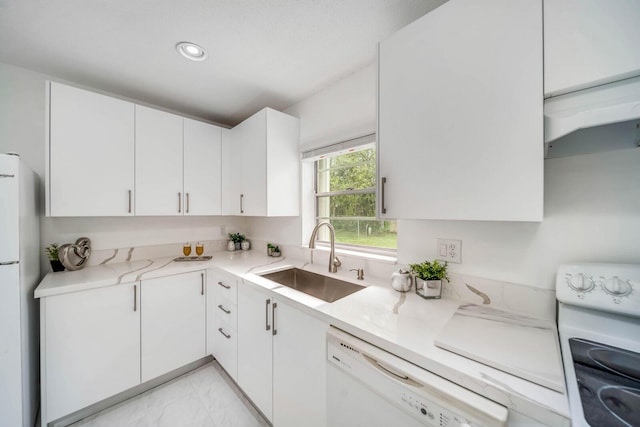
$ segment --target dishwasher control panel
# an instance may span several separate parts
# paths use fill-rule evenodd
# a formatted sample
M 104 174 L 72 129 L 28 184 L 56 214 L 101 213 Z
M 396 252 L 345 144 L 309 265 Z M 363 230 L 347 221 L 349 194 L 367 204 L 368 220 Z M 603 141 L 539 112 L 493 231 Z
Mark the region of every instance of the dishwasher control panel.
M 395 406 L 416 420 L 416 425 L 435 427 L 464 427 L 505 426 L 508 414 L 507 408 L 431 373 L 379 348 L 334 328 L 328 333 L 327 352 L 327 360 L 341 371 L 366 387 L 384 401 Z

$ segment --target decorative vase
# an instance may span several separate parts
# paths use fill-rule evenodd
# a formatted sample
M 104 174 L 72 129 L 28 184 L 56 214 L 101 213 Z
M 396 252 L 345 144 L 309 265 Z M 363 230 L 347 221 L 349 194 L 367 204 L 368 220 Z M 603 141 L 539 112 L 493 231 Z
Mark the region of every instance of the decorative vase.
M 250 241 L 248 240 L 243 240 L 241 244 L 241 249 L 244 251 L 246 251 L 250 249 L 251 245 Z
M 242 248 L 242 243 L 240 242 L 236 242 L 234 243 L 235 249 L 236 250 L 241 250 Z
M 275 257 L 279 257 L 281 256 L 281 252 L 279 251 L 272 251 L 272 255 L 270 256 Z
M 58 260 L 50 260 L 50 263 L 53 271 L 56 272 L 64 271 L 65 269 L 64 265 Z
M 236 246 L 234 242 L 230 240 L 229 240 L 227 244 L 227 250 L 230 251 L 234 251 L 236 250 Z
M 442 294 L 442 280 L 424 280 L 417 277 L 415 278 L 416 292 L 417 294 L 426 299 L 440 299 Z

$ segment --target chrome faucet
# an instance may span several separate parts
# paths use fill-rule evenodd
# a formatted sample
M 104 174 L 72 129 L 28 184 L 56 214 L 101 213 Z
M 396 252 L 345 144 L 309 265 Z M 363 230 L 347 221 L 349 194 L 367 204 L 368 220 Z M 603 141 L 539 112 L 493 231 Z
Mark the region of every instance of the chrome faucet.
M 335 254 L 335 228 L 329 223 L 323 222 L 317 224 L 313 230 L 310 238 L 309 245 L 309 249 L 314 249 L 316 244 L 316 239 L 319 228 L 324 225 L 328 227 L 330 234 L 330 244 L 329 267 L 329 272 L 333 273 L 337 273 L 337 268 L 341 266 L 341 262 Z

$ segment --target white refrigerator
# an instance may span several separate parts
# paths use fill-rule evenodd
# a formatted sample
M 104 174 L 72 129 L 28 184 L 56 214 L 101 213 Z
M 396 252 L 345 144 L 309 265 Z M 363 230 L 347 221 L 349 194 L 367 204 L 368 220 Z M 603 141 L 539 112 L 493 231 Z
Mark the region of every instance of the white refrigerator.
M 14 154 L 0 154 L 0 427 L 30 427 L 34 425 L 38 401 L 37 385 L 38 377 L 38 328 L 37 303 L 33 296 L 33 292 L 40 278 L 39 260 L 41 251 L 39 240 L 39 225 L 38 208 L 39 204 L 38 177 Z

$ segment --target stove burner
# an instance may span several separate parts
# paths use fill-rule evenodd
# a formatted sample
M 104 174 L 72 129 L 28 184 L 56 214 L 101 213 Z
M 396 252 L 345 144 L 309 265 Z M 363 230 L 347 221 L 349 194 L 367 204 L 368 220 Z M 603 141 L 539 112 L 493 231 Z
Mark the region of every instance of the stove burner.
M 609 348 L 602 348 L 594 347 L 587 351 L 588 356 L 598 365 L 615 373 L 623 376 L 632 380 L 640 381 L 640 356 L 631 352 Z
M 605 386 L 598 390 L 598 399 L 610 413 L 626 426 L 631 427 L 635 427 L 640 426 L 640 413 L 635 409 L 640 408 L 640 389 L 628 387 L 610 386 Z

